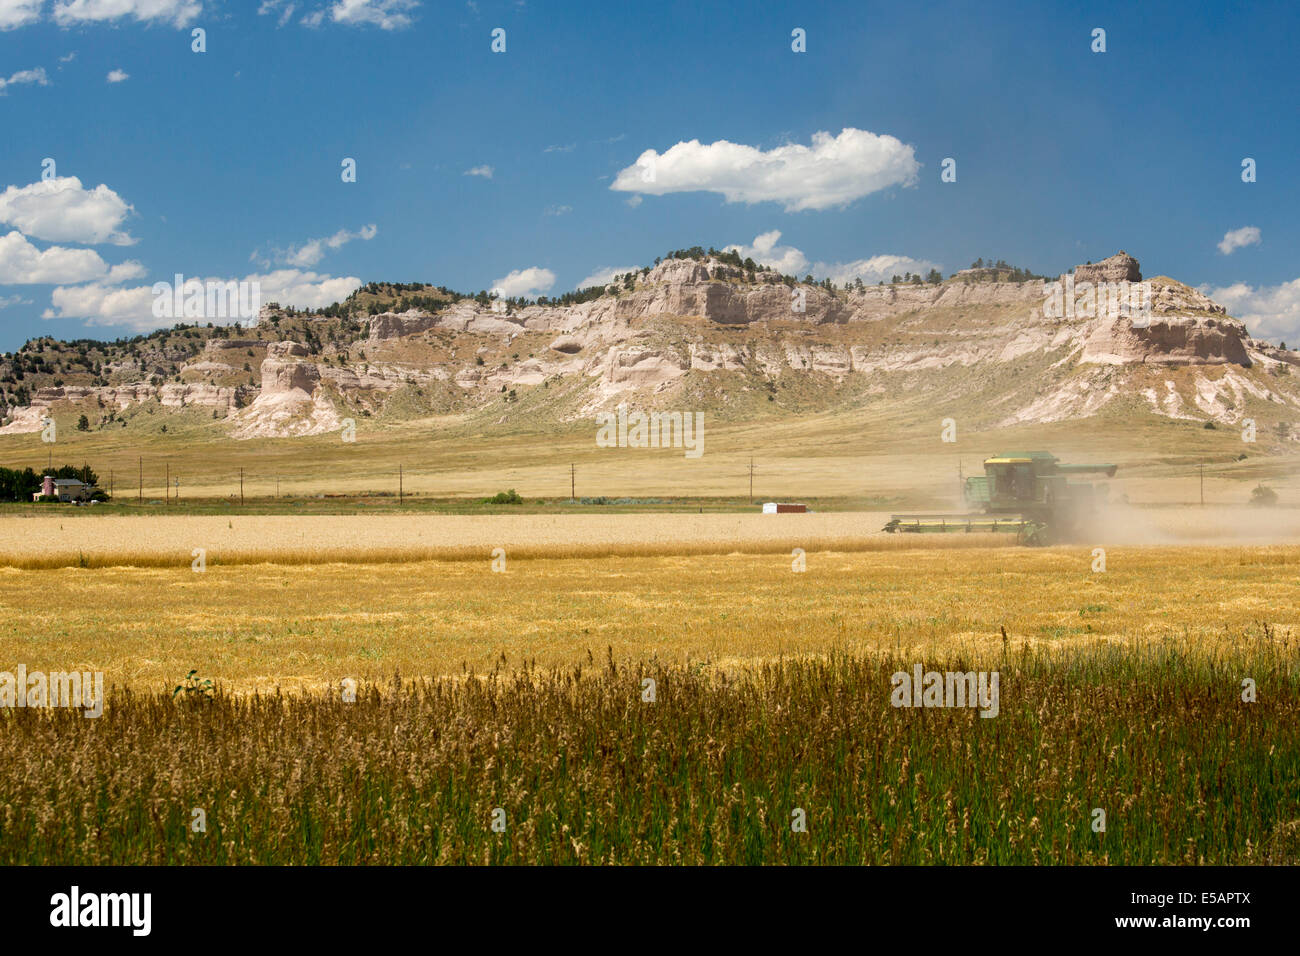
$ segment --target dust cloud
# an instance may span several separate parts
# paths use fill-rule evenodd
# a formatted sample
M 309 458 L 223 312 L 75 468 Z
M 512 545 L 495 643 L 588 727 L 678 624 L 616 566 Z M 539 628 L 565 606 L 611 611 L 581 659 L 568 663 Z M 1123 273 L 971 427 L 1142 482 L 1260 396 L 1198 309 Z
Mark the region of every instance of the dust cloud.
M 1090 528 L 1082 530 L 1080 537 L 1094 539 L 1100 545 L 1260 545 L 1300 543 L 1300 510 L 1288 508 L 1262 508 L 1249 506 L 1215 505 L 1204 506 L 1188 505 L 1151 506 L 1145 507 L 1113 503 L 1101 507 Z

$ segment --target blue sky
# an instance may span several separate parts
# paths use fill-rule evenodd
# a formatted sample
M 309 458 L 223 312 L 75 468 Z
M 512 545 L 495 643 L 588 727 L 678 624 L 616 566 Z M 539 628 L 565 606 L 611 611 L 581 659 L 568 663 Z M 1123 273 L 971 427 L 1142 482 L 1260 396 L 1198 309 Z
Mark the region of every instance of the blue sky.
M 342 298 L 358 281 L 427 281 L 463 290 L 558 295 L 604 270 L 646 265 L 673 247 L 738 244 L 758 258 L 818 275 L 879 277 L 915 264 L 952 272 L 985 255 L 1050 274 L 1124 249 L 1141 259 L 1144 275 L 1166 274 L 1206 289 L 1260 336 L 1300 344 L 1299 70 L 1290 40 L 1300 33 L 1300 8 L 1282 3 L 1208 9 L 1182 4 L 940 4 L 875 8 L 859 3 L 598 3 L 372 0 L 0 0 L 0 351 L 38 335 L 111 338 L 175 322 L 152 317 L 150 285 L 174 276 L 261 280 L 264 298 L 315 306 Z M 343 158 L 356 159 L 356 183 L 341 181 Z M 1256 160 L 1257 182 L 1241 182 L 1244 157 Z M 941 182 L 942 161 L 956 159 L 956 182 Z M 793 29 L 806 31 L 806 52 L 791 51 Z M 194 28 L 205 30 L 206 53 L 192 52 Z M 1091 51 L 1096 27 L 1106 30 L 1104 54 Z M 505 53 L 491 51 L 495 28 L 505 30 Z M 653 149 L 655 179 L 643 178 Z

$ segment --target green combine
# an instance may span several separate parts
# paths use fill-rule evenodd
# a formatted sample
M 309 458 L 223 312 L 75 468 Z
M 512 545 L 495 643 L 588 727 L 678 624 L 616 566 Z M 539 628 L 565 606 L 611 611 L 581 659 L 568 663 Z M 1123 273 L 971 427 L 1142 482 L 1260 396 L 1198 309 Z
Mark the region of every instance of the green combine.
M 1072 539 L 1081 532 L 1106 498 L 1107 486 L 1068 480 L 1074 475 L 1103 474 L 1112 478 L 1118 468 L 1114 464 L 1078 465 L 1062 464 L 1058 458 L 1044 451 L 1003 453 L 984 461 L 984 475 L 965 478 L 962 495 L 973 512 L 965 514 L 894 514 L 883 530 L 892 533 L 1014 533 L 1020 543 L 1039 546 Z

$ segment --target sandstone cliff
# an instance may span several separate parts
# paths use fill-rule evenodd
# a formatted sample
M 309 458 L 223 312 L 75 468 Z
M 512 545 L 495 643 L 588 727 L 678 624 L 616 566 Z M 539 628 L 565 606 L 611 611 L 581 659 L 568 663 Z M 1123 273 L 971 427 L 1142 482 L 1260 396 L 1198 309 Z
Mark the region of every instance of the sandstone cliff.
M 625 402 L 741 408 L 754 414 L 798 394 L 805 410 L 826 402 L 913 396 L 921 404 L 967 397 L 993 425 L 1056 421 L 1093 415 L 1125 403 L 1151 414 L 1230 422 L 1246 417 L 1253 402 L 1293 411 L 1300 403 L 1287 375 L 1300 356 L 1252 340 L 1245 327 L 1201 293 L 1164 276 L 1150 280 L 1149 309 L 1140 312 L 1098 296 L 1095 310 L 1073 309 L 1056 317 L 1045 307 L 1054 283 L 957 280 L 838 289 L 794 284 L 771 272 L 745 273 L 717 260 L 670 259 L 596 298 L 573 305 L 485 306 L 463 298 L 433 312 L 412 309 L 370 316 L 351 341 L 279 340 L 243 335 L 213 338 L 186 356 L 179 382 L 40 388 L 0 432 L 34 432 L 50 411 L 87 406 L 121 410 L 153 402 L 164 408 L 212 407 L 233 438 L 311 435 L 339 429 L 345 417 L 488 412 L 497 421 L 521 414 L 570 421 Z M 1072 283 L 1140 282 L 1139 262 L 1122 252 L 1098 263 L 1075 267 Z M 268 313 L 258 331 L 279 322 Z

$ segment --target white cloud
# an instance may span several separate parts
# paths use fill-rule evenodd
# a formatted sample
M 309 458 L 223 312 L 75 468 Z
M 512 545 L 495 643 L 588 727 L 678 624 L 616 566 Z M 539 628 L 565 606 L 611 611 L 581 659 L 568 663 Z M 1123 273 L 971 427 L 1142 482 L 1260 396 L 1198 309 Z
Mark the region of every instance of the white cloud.
M 653 195 L 708 190 L 722 194 L 728 202 L 752 203 L 770 201 L 783 203 L 787 212 L 840 206 L 894 185 L 907 186 L 915 184 L 919 167 L 912 148 L 893 137 L 847 127 L 836 137 L 825 131 L 812 134 L 811 146 L 788 144 L 767 151 L 722 140 L 704 146 L 697 140 L 678 143 L 661 155 L 652 149 L 642 153 L 635 164 L 620 171 L 610 189 Z
M 616 275 L 622 275 L 632 272 L 639 272 L 639 268 L 634 266 L 611 268 L 599 267 L 591 274 L 579 282 L 575 288 L 583 289 L 598 285 L 603 286 L 611 284 Z
M 258 15 L 268 15 L 278 13 L 277 27 L 283 27 L 291 19 L 297 4 L 290 2 L 286 3 L 285 0 L 263 0 L 258 10 Z
M 495 280 L 491 291 L 503 297 L 526 297 L 545 292 L 553 286 L 556 280 L 555 274 L 546 268 L 530 267 L 525 269 L 512 271 L 505 277 Z
M 49 85 L 46 71 L 42 68 L 37 68 L 19 71 L 14 73 L 7 78 L 0 76 L 0 96 L 6 95 L 6 90 L 8 86 L 31 84 L 43 86 Z
M 477 176 L 489 179 L 493 177 L 494 169 L 491 165 L 479 165 L 471 168 L 465 171 L 463 175 L 470 176 Z
M 109 273 L 109 267 L 95 250 L 53 246 L 41 251 L 17 230 L 0 237 L 0 284 L 48 284 L 73 283 L 106 277 Z
M 324 257 L 327 251 L 337 250 L 347 243 L 356 240 L 369 241 L 377 235 L 377 225 L 369 224 L 354 232 L 342 228 L 330 237 L 311 239 L 299 246 L 292 246 L 285 250 L 276 250 L 273 256 L 274 260 L 285 265 L 303 268 L 314 266 Z M 254 253 L 251 258 L 266 263 L 271 261 Z
M 73 51 L 68 54 L 59 58 L 59 63 L 66 63 L 71 62 L 75 59 L 77 55 L 77 51 Z
M 296 308 L 321 308 L 343 300 L 362 285 L 361 279 L 353 276 L 339 277 L 292 269 L 284 269 L 262 274 L 246 276 L 244 280 L 261 282 L 262 302 L 277 302 L 284 306 L 292 306 Z
M 29 236 L 52 241 L 69 241 L 89 244 L 110 243 L 117 245 L 131 245 L 136 241 L 118 228 L 133 208 L 104 183 L 90 190 L 85 190 L 77 177 L 59 177 L 51 180 L 43 180 L 23 187 L 9 186 L 0 196 L 0 223 L 13 225 Z
M 39 19 L 41 7 L 45 0 L 0 0 L 0 30 L 10 30 L 31 23 L 35 22 Z
M 1220 253 L 1227 256 L 1237 249 L 1259 244 L 1261 240 L 1261 231 L 1258 227 L 1248 226 L 1234 230 L 1228 231 L 1218 245 Z
M 153 315 L 153 285 L 119 288 L 101 282 L 72 287 L 56 286 L 51 295 L 52 308 L 45 310 L 42 317 L 48 319 L 82 319 L 90 326 L 120 326 L 137 333 L 176 324 L 174 318 L 159 319 Z M 259 283 L 261 303 L 275 302 L 297 308 L 320 308 L 342 300 L 362 285 L 359 277 L 337 277 L 288 269 L 246 276 L 243 280 L 212 277 L 198 281 L 209 282 L 245 281 Z
M 53 9 L 54 19 L 61 26 L 65 27 L 82 23 L 111 21 L 130 16 L 139 22 L 164 22 L 179 28 L 187 26 L 202 13 L 202 4 L 196 0 L 57 0 Z
M 736 245 L 725 246 L 724 251 L 735 251 L 743 258 L 753 258 L 757 263 L 771 267 L 784 274 L 802 276 L 808 264 L 806 256 L 796 248 L 788 246 L 783 247 L 776 245 L 782 233 L 777 229 L 756 236 L 752 246 Z
M 565 153 L 572 152 L 576 147 L 576 142 L 575 144 L 559 145 L 552 145 L 545 148 L 544 153 L 560 152 Z
M 120 69 L 114 69 L 108 73 L 106 79 L 109 84 L 114 84 L 123 82 L 129 79 L 129 74 Z
M 53 308 L 44 311 L 42 318 L 84 318 L 88 325 L 111 325 L 124 326 L 132 331 L 141 332 L 175 324 L 175 320 L 160 321 L 152 315 L 154 296 L 151 286 L 124 288 L 97 283 L 72 287 L 57 286 L 50 295 Z
M 385 30 L 395 30 L 410 26 L 412 21 L 408 13 L 419 6 L 418 0 L 337 0 L 330 9 L 330 17 L 336 23 L 348 25 L 373 25 Z
M 753 258 L 757 263 L 768 266 L 782 273 L 800 278 L 809 273 L 818 279 L 829 278 L 839 286 L 861 277 L 863 283 L 874 284 L 882 280 L 888 283 L 894 274 L 901 276 L 907 272 L 923 275 L 939 264 L 905 256 L 884 254 L 844 263 L 815 262 L 810 265 L 806 255 L 795 247 L 778 245 L 781 234 L 777 229 L 756 236 L 752 245 L 747 246 L 736 244 L 725 246 L 724 251 L 735 251 L 744 258 Z
M 32 305 L 32 300 L 24 298 L 20 295 L 7 296 L 9 297 L 0 296 L 0 309 L 4 309 L 16 305 Z
M 1257 288 L 1241 283 L 1219 288 L 1203 288 L 1199 289 L 1227 309 L 1229 314 L 1243 320 L 1253 338 L 1290 341 L 1292 348 L 1300 344 L 1300 278 L 1274 286 L 1261 286 Z
M 933 268 L 938 268 L 939 264 L 906 256 L 885 254 L 845 263 L 814 263 L 812 271 L 819 278 L 829 278 L 839 286 L 860 278 L 867 284 L 875 284 L 883 280 L 887 285 L 893 275 L 903 276 L 907 271 L 917 275 L 923 275 Z
M 108 280 L 109 284 L 115 284 L 142 278 L 148 273 L 140 262 L 133 260 L 129 260 L 123 263 L 112 266 L 109 271 Z
M 544 210 L 544 214 L 550 216 L 561 216 L 572 212 L 572 207 L 568 205 L 553 205 L 549 206 Z

